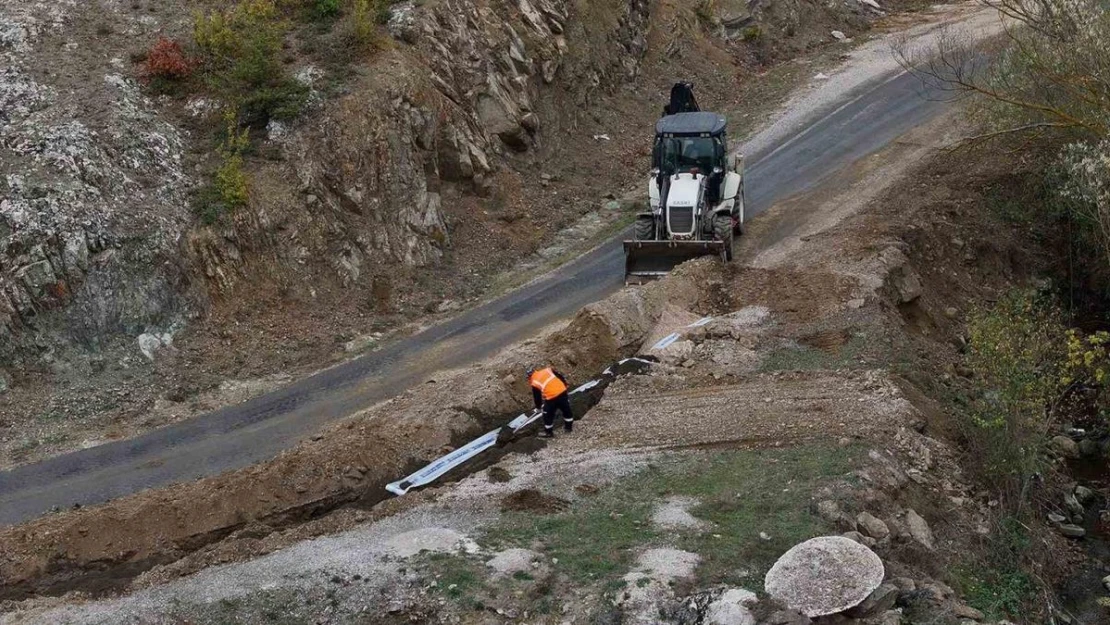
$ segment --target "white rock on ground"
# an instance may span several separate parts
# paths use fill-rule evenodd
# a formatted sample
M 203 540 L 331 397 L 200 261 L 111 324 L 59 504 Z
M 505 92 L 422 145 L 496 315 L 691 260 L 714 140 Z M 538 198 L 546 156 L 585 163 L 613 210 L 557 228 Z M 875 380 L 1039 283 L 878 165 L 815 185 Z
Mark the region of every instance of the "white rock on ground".
M 696 498 L 682 497 L 671 497 L 657 506 L 651 518 L 652 523 L 658 528 L 666 530 L 701 530 L 710 527 L 709 523 L 694 516 L 688 510 L 700 503 Z
M 448 553 L 462 551 L 468 553 L 476 553 L 479 549 L 478 545 L 464 534 L 448 528 L 431 527 L 405 532 L 392 537 L 387 541 L 386 546 L 391 555 L 402 558 L 408 558 L 425 551 L 435 553 Z
M 624 613 L 624 623 L 631 625 L 655 625 L 658 621 L 658 608 L 661 602 L 673 597 L 671 583 L 677 580 L 692 577 L 700 559 L 698 554 L 671 548 L 658 548 L 645 551 L 638 559 L 636 567 L 623 577 L 627 590 L 619 603 Z
M 930 550 L 935 550 L 935 543 L 933 534 L 928 524 L 923 517 L 922 517 L 912 509 L 908 509 L 906 515 L 906 523 L 910 534 L 913 539 Z
M 721 595 L 722 596 L 708 606 L 704 622 L 707 625 L 755 625 L 756 621 L 755 617 L 747 606 L 755 603 L 759 600 L 755 593 L 744 589 L 729 589 Z
M 532 571 L 535 563 L 541 560 L 542 556 L 536 552 L 521 548 L 510 548 L 498 553 L 485 564 L 501 575 L 510 576 L 514 574 Z
M 812 538 L 788 550 L 774 565 L 765 577 L 765 589 L 772 598 L 810 618 L 842 612 L 859 604 L 881 585 L 884 575 L 884 567 L 880 558 L 868 548 L 849 539 L 837 536 Z

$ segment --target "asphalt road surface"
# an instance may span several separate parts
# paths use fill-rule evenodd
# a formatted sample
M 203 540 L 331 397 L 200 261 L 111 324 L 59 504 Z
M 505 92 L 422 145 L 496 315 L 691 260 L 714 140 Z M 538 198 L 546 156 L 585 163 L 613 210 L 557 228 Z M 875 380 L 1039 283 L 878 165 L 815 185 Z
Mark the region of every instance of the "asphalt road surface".
M 40 515 L 56 507 L 96 504 L 142 490 L 222 472 L 269 459 L 330 422 L 391 397 L 425 380 L 437 371 L 481 360 L 623 287 L 623 234 L 522 288 L 415 335 L 393 341 L 378 350 L 239 405 L 232 406 L 128 440 L 113 442 L 0 473 L 0 525 L 14 524 Z M 903 74 L 881 78 L 861 87 L 814 116 L 803 129 L 774 148 L 746 156 L 747 211 L 749 219 L 782 200 L 805 191 L 864 156 L 884 148 L 901 135 L 935 117 L 948 105 L 928 96 L 917 78 Z

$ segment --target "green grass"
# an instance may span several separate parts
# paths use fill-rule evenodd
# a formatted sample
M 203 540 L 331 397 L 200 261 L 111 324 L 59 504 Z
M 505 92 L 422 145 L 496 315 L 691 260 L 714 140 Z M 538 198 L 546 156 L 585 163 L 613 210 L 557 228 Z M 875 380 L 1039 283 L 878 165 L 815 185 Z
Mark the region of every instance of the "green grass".
M 453 599 L 472 597 L 483 588 L 487 572 L 481 562 L 461 555 L 436 553 L 427 555 L 424 561 L 424 565 L 430 571 L 434 573 L 437 591 Z
M 974 568 L 960 567 L 954 571 L 957 583 L 968 605 L 980 610 L 991 620 L 1013 618 L 1024 613 L 1024 603 L 1036 594 L 1037 587 L 1032 578 L 1026 573 L 1014 567 L 1007 566 L 1002 568 Z
M 834 351 L 829 351 L 804 345 L 779 348 L 769 353 L 760 364 L 760 371 L 764 372 L 801 370 L 806 371 L 852 367 L 866 350 L 866 338 L 854 333 L 849 340 Z
M 843 478 L 860 452 L 858 448 L 811 447 L 786 450 L 733 451 L 711 454 L 684 455 L 653 466 L 560 513 L 540 516 L 523 512 L 509 514 L 485 536 L 485 541 L 505 547 L 539 545 L 559 573 L 578 583 L 601 581 L 610 589 L 620 588 L 619 579 L 630 570 L 639 551 L 654 545 L 670 544 L 702 555 L 696 582 L 742 584 L 750 588 L 761 588 L 763 575 L 780 555 L 795 544 L 833 529 L 810 510 L 810 494 L 821 485 Z M 651 525 L 650 519 L 655 503 L 674 495 L 694 496 L 702 501 L 691 513 L 717 526 L 708 532 L 665 536 Z M 768 533 L 770 540 L 761 539 L 760 532 Z

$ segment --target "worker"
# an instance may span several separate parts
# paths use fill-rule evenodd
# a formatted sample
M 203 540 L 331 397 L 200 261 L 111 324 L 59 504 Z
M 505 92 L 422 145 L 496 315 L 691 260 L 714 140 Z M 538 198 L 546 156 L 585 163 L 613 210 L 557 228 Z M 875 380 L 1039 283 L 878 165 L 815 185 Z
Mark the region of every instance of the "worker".
M 563 414 L 564 431 L 568 433 L 572 432 L 574 420 L 569 400 L 568 386 L 565 376 L 551 367 L 540 369 L 530 367 L 527 371 L 527 378 L 532 389 L 535 408 L 543 410 L 544 429 L 540 437 L 549 438 L 554 437 L 554 426 L 555 412 L 559 410 Z

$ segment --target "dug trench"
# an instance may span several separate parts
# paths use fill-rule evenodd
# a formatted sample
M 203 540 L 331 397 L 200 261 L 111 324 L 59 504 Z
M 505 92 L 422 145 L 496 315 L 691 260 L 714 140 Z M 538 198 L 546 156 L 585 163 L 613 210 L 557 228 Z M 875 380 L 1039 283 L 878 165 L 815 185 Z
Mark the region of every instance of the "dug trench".
M 370 522 L 434 500 L 451 485 L 383 501 L 383 486 L 517 414 L 530 394 L 520 374 L 525 362 L 551 361 L 578 382 L 702 315 L 723 316 L 722 324 L 687 332 L 646 376 L 625 376 L 583 401 L 594 402 L 578 439 L 600 448 L 635 446 L 694 450 L 806 445 L 839 437 L 909 457 L 912 472 L 902 471 L 896 485 L 869 486 L 861 503 L 877 513 L 912 507 L 929 520 L 937 537 L 938 552 L 924 552 L 910 544 L 891 547 L 883 559 L 937 579 L 958 570 L 996 539 L 990 496 L 959 472 L 958 409 L 943 400 L 961 380 L 963 315 L 1014 287 L 1032 281 L 1046 264 L 1046 253 L 1023 238 L 1021 231 L 989 212 L 990 194 L 1010 170 L 1031 165 L 943 153 L 869 191 L 870 200 L 853 205 L 844 198 L 860 191 L 859 185 L 822 190 L 751 225 L 751 238 L 767 245 L 746 247 L 740 264 L 724 269 L 715 261 L 689 262 L 666 279 L 639 289 L 627 289 L 586 308 L 569 323 L 471 370 L 454 372 L 344 422 L 264 465 L 83 510 L 68 511 L 0 532 L 0 542 L 10 547 L 0 558 L 5 589 L 19 588 L 13 598 L 83 589 L 123 588 L 140 569 L 156 567 L 129 587 L 166 581 L 213 564 L 254 557 L 311 537 Z M 1047 586 L 1065 585 L 1083 550 L 1042 523 L 1030 525 L 1036 548 L 1026 559 Z M 535 439 L 521 439 L 446 478 L 460 479 L 514 451 L 536 450 Z M 525 494 L 507 503 L 558 512 L 559 502 L 531 499 Z M 758 334 L 736 330 L 754 311 L 761 320 Z M 862 391 L 891 412 L 871 413 Z M 783 219 L 801 219 L 801 225 L 781 229 Z M 454 395 L 447 410 L 442 396 L 449 387 Z M 899 392 L 887 396 L 887 375 Z M 635 419 L 651 406 L 653 419 Z M 853 177 L 871 185 L 865 170 Z M 878 453 L 874 462 L 890 464 Z
M 269 462 L 193 482 L 142 493 L 95 507 L 68 510 L 0 531 L 5 550 L 0 556 L 0 598 L 12 600 L 77 591 L 99 595 L 127 588 L 137 576 L 149 571 L 161 579 L 186 574 L 225 560 L 226 545 L 250 543 L 233 558 L 261 555 L 284 544 L 283 537 L 305 538 L 335 530 L 332 517 L 351 523 L 386 516 L 422 501 L 423 493 L 388 501 L 384 486 L 518 414 L 530 394 L 520 374 L 527 362 L 547 361 L 566 371 L 574 381 L 585 380 L 612 362 L 639 352 L 641 347 L 692 320 L 668 319 L 671 305 L 695 315 L 715 315 L 733 311 L 755 302 L 768 302 L 785 327 L 804 325 L 819 313 L 836 309 L 855 289 L 854 280 L 832 272 L 817 274 L 752 267 L 723 271 L 715 261 L 697 261 L 685 264 L 666 279 L 635 289 L 626 289 L 581 311 L 572 321 L 479 366 L 440 375 L 435 380 L 336 425 Z M 445 478 L 449 482 L 490 465 L 509 452 L 537 450 L 537 441 L 522 439 L 498 448 Z M 603 396 L 605 385 L 586 393 L 575 410 L 582 414 Z M 782 236 L 764 236 L 763 245 L 781 243 Z M 452 389 L 453 398 L 445 409 L 442 389 Z M 751 238 L 760 241 L 757 223 Z
M 263 537 L 285 533 L 313 534 L 312 525 L 337 511 L 366 511 L 370 516 L 387 515 L 408 502 L 390 502 L 385 486 L 479 435 L 504 424 L 519 413 L 531 396 L 521 373 L 527 363 L 544 361 L 566 371 L 572 382 L 598 379 L 598 385 L 575 396 L 572 406 L 576 414 L 585 416 L 615 377 L 639 369 L 635 361 L 614 367 L 614 375 L 594 375 L 621 359 L 634 355 L 649 333 L 667 300 L 700 301 L 707 315 L 714 312 L 708 302 L 721 300 L 692 286 L 695 282 L 682 273 L 644 288 L 626 291 L 583 310 L 574 320 L 487 363 L 462 371 L 446 372 L 418 388 L 337 424 L 271 461 L 229 473 L 141 493 L 99 506 L 63 510 L 31 522 L 0 529 L 0 600 L 20 600 L 37 596 L 54 596 L 76 591 L 94 596 L 121 591 L 146 571 L 171 568 L 182 575 L 204 566 L 208 552 L 223 542 L 247 537 L 261 544 L 256 555 L 267 551 Z M 529 453 L 544 446 L 526 431 L 441 478 L 446 484 L 487 467 L 508 453 Z M 442 388 L 454 389 L 449 407 L 444 408 Z

